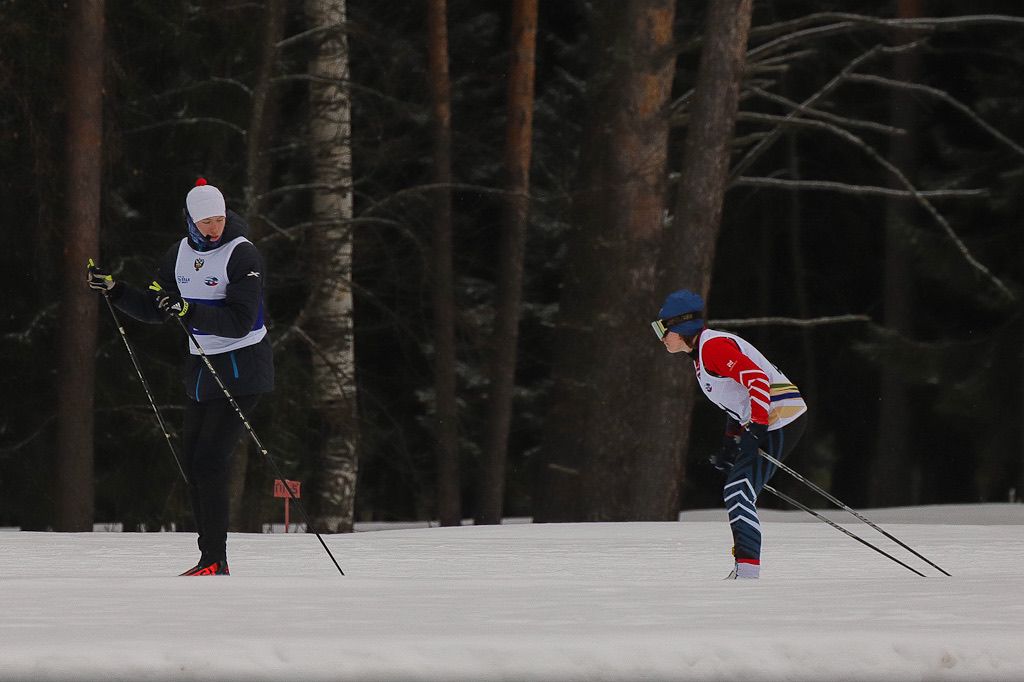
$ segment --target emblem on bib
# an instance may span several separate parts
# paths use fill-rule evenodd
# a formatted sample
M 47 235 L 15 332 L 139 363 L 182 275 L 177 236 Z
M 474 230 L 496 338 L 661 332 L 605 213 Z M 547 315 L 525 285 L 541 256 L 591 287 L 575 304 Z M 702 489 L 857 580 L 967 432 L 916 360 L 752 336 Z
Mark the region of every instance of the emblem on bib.
M 197 258 L 194 262 L 194 267 L 196 271 L 199 271 L 203 266 L 205 262 L 204 259 Z
M 219 278 L 210 276 L 212 277 L 205 278 L 204 283 L 208 286 L 216 286 L 219 282 Z

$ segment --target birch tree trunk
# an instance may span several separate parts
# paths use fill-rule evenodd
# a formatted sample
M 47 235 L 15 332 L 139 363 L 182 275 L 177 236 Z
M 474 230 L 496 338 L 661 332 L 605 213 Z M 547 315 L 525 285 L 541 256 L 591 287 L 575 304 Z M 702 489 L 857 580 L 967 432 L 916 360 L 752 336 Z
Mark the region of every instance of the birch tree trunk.
M 71 0 L 70 8 L 68 63 L 67 226 L 63 242 L 63 287 L 60 318 L 56 458 L 56 510 L 54 528 L 61 531 L 92 531 L 94 510 L 93 444 L 94 420 L 93 416 L 98 296 L 86 287 L 83 280 L 88 259 L 98 257 L 102 174 L 104 39 L 104 0 Z
M 434 141 L 434 181 L 440 187 L 435 192 L 433 235 L 433 302 L 435 357 L 434 362 L 435 384 L 435 435 L 437 442 L 437 509 L 440 523 L 444 526 L 460 525 L 462 516 L 459 466 L 456 391 L 455 314 L 451 188 L 451 109 L 446 0 L 428 0 L 427 11 L 429 79 L 432 103 Z
M 513 408 L 524 257 L 529 208 L 530 165 L 532 146 L 537 0 L 514 0 L 511 32 L 512 54 L 508 82 L 505 154 L 506 198 L 499 256 L 498 296 L 493 340 L 487 439 L 482 466 L 477 524 L 494 524 L 502 522 L 508 440 Z
M 353 239 L 351 229 L 353 207 L 348 47 L 345 31 L 346 0 L 306 0 L 306 10 L 311 26 L 325 30 L 308 72 L 313 78 L 310 101 L 310 141 L 312 148 L 313 219 L 315 227 L 310 231 L 308 248 L 312 291 L 298 323 L 311 347 L 313 375 L 312 402 L 321 435 L 314 486 L 314 524 L 327 532 L 350 532 L 353 527 L 355 488 L 358 465 L 358 430 L 352 316 L 353 304 L 351 285 Z
M 543 461 L 535 519 L 543 521 L 620 520 L 648 518 L 650 500 L 636 498 L 649 492 L 647 485 L 635 487 L 632 479 L 649 466 L 652 446 L 660 449 L 659 432 L 652 432 L 649 411 L 667 409 L 654 403 L 643 379 L 651 373 L 660 347 L 649 333 L 645 319 L 655 300 L 655 269 L 663 231 L 668 129 L 667 107 L 674 68 L 672 31 L 675 3 L 670 0 L 632 0 L 628 2 L 602 4 L 596 43 L 601 51 L 587 86 L 591 97 L 580 170 L 580 188 L 573 201 L 573 237 L 567 261 L 556 340 L 553 396 L 546 426 Z M 666 486 L 666 475 L 650 476 Z

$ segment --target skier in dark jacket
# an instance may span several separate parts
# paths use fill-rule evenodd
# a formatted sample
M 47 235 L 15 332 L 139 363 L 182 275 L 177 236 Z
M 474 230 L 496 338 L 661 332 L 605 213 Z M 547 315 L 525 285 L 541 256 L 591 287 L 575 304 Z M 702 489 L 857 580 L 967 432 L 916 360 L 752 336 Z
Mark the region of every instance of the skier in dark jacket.
M 227 209 L 221 192 L 201 178 L 186 197 L 185 224 L 189 235 L 170 247 L 162 259 L 155 280 L 146 291 L 115 281 L 110 274 L 97 266 L 90 266 L 87 279 L 89 287 L 107 294 L 112 304 L 133 318 L 148 323 L 158 323 L 177 318 L 188 326 L 242 412 L 249 414 L 262 394 L 274 389 L 274 369 L 272 351 L 264 320 L 263 261 L 256 247 L 247 239 L 248 226 L 241 217 Z M 203 361 L 191 339 L 183 369 L 187 399 L 182 438 L 182 457 L 199 537 L 200 559 L 196 565 L 181 575 L 229 575 L 226 546 L 228 524 L 230 456 L 243 430 L 243 423 Z

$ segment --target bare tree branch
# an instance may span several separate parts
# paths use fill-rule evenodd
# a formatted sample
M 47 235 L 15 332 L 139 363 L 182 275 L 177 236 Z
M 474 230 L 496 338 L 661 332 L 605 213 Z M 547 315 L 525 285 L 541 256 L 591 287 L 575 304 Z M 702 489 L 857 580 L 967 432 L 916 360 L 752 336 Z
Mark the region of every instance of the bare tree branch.
M 1 338 L 19 343 L 33 342 L 32 335 L 41 327 L 47 319 L 54 316 L 58 304 L 54 303 L 49 305 L 37 312 L 26 328 L 20 331 L 5 333 Z
M 319 38 L 344 29 L 347 25 L 347 22 L 320 26 L 304 31 L 279 41 L 275 47 L 279 50 L 314 38 Z
M 0 454 L 11 454 L 16 452 L 29 444 L 42 434 L 48 431 L 50 425 L 56 418 L 56 414 L 51 414 L 41 423 L 36 431 L 19 441 L 7 446 L 0 447 Z
M 815 56 L 819 54 L 819 50 L 809 48 L 770 57 L 747 63 L 750 65 L 759 66 L 765 66 L 788 65 L 798 60 Z
M 265 236 L 257 240 L 257 245 L 262 246 L 268 243 L 275 241 L 275 238 L 282 238 L 293 241 L 298 237 L 289 230 L 281 227 L 267 215 L 263 213 L 258 213 L 257 216 L 269 228 L 275 232 L 275 235 Z
M 776 325 L 807 327 L 821 326 L 831 324 L 858 322 L 872 322 L 872 318 L 866 315 L 848 314 L 847 315 L 829 316 L 805 319 L 781 317 L 769 317 L 715 320 L 709 320 L 708 325 L 714 327 L 737 328 Z
M 755 144 L 766 138 L 771 133 L 768 131 L 762 131 L 734 137 L 730 144 L 732 148 L 741 150 L 747 148 L 750 144 Z M 671 174 L 674 176 L 679 174 Z
M 977 125 L 1018 154 L 1024 156 L 1024 148 L 986 122 L 967 106 L 943 90 L 917 83 L 910 83 L 868 74 L 851 74 L 846 78 L 852 82 L 872 83 L 886 87 L 924 93 L 943 101 L 950 105 L 968 117 Z
M 860 28 L 857 22 L 847 21 L 798 30 L 780 37 L 748 51 L 747 56 L 748 61 L 756 61 L 763 55 L 769 55 L 794 43 L 799 43 L 809 40 L 821 39 L 848 32 Z
M 909 199 L 916 198 L 913 192 L 877 186 L 867 186 L 829 181 L 795 180 L 777 178 L 741 176 L 732 185 L 792 190 L 811 190 L 832 191 L 846 194 L 864 196 L 878 196 Z M 974 198 L 990 196 L 988 189 L 946 189 L 944 190 L 918 190 L 920 196 L 931 198 Z
M 876 45 L 852 60 L 840 72 L 802 103 L 799 108 L 788 115 L 786 119 L 795 119 L 802 113 L 804 109 L 810 107 L 832 92 L 842 84 L 846 75 L 852 72 L 862 64 L 886 50 L 880 45 Z M 746 153 L 735 165 L 730 174 L 730 182 L 732 182 L 751 166 L 771 145 L 781 137 L 784 128 L 780 125 L 767 137 Z
M 345 396 L 351 399 L 354 388 L 354 381 L 344 375 L 332 361 L 330 356 L 302 329 L 301 325 L 303 321 L 301 312 L 299 318 L 290 328 L 288 333 L 293 334 L 303 340 L 311 349 L 315 354 L 319 356 L 328 368 L 331 375 L 337 386 L 339 395 Z
M 172 119 L 159 122 L 126 130 L 124 134 L 132 134 L 163 127 L 183 125 L 213 124 L 229 128 L 243 137 L 247 136 L 247 131 L 233 123 L 220 118 L 210 117 L 189 117 L 191 118 Z
M 968 26 L 985 25 L 1003 25 L 1017 27 L 1024 26 L 1024 17 L 1005 15 L 968 15 L 940 18 L 898 19 L 886 19 L 849 13 L 824 12 L 804 16 L 793 20 L 776 23 L 751 29 L 751 42 L 761 38 L 781 36 L 747 51 L 747 62 L 751 64 L 765 62 L 764 56 L 772 54 L 793 43 L 825 38 L 867 29 L 881 29 L 887 31 L 916 31 L 920 33 L 928 33 L 940 30 L 958 30 Z M 702 37 L 685 42 L 678 50 L 680 54 L 695 51 L 701 47 Z M 691 90 L 672 103 L 672 109 L 684 106 L 692 96 Z
M 261 247 L 274 244 L 283 239 L 290 241 L 296 240 L 301 232 L 308 229 L 326 226 L 335 222 L 319 221 L 308 221 L 291 225 L 286 227 L 282 227 L 264 216 L 263 218 L 275 233 L 264 237 L 259 240 L 257 245 Z M 368 225 L 382 225 L 397 228 L 415 243 L 419 243 L 413 232 L 407 228 L 403 222 L 391 219 L 371 217 L 358 217 L 342 222 L 351 228 L 361 224 Z
M 968 15 L 941 18 L 887 19 L 847 13 L 820 13 L 805 16 L 794 20 L 761 27 L 751 31 L 751 39 L 783 34 L 781 36 L 749 51 L 748 60 L 764 54 L 769 54 L 792 43 L 813 39 L 819 39 L 866 29 L 880 29 L 891 31 L 928 33 L 940 30 L 958 30 L 969 26 L 988 25 L 1024 26 L 1024 18 L 1006 15 Z M 820 22 L 833 22 L 822 25 L 814 25 Z
M 305 183 L 301 184 L 286 185 L 274 188 L 257 196 L 256 199 L 262 201 L 262 200 L 297 191 L 310 191 L 323 190 L 333 192 L 347 189 L 349 185 L 343 184 L 337 184 L 331 185 L 320 183 Z
M 394 201 L 411 195 L 424 200 L 428 194 L 439 189 L 448 189 L 504 196 L 510 195 L 507 190 L 487 186 L 459 183 L 427 183 L 407 188 L 391 194 L 383 200 L 372 205 L 362 215 L 372 214 Z
M 865 120 L 847 118 L 818 109 L 807 107 L 785 97 L 770 92 L 758 87 L 748 87 L 747 90 L 758 96 L 804 114 L 848 128 L 871 130 L 889 135 L 906 135 L 906 130 L 887 125 Z
M 118 414 L 124 412 L 136 412 L 148 416 L 153 415 L 153 405 L 146 403 L 144 404 L 128 404 L 111 407 L 95 408 L 96 413 Z M 184 411 L 184 406 L 180 404 L 169 404 L 167 405 L 156 405 L 157 409 L 162 413 Z M 171 431 L 171 425 L 167 426 Z
M 742 120 L 768 123 L 778 126 L 789 128 L 829 129 L 838 128 L 843 129 L 842 125 L 825 120 L 802 118 L 794 118 L 787 115 L 783 116 L 753 112 L 741 112 L 740 116 Z M 885 132 L 906 133 L 899 129 L 893 128 Z M 879 131 L 874 125 L 868 128 L 875 132 Z M 764 131 L 770 134 L 775 131 Z M 888 128 L 888 126 L 877 126 L 883 128 Z
M 134 106 L 143 101 L 149 101 L 162 99 L 172 97 L 177 97 L 183 94 L 214 85 L 228 85 L 239 89 L 247 95 L 252 96 L 252 89 L 243 82 L 233 78 L 217 77 L 211 77 L 201 81 L 193 82 L 185 86 L 164 91 L 150 96 L 141 100 L 133 100 L 130 104 Z
M 296 73 L 294 74 L 287 74 L 276 76 L 269 81 L 276 85 L 287 83 L 298 82 L 352 86 L 352 80 L 333 77 L 322 76 L 307 74 Z
M 919 18 L 887 19 L 850 13 L 830 12 L 822 12 L 803 16 L 796 19 L 763 26 L 751 29 L 751 38 L 755 39 L 792 32 L 822 22 L 849 22 L 865 26 L 905 31 L 909 29 L 914 30 L 957 29 L 970 25 L 1002 24 L 1018 26 L 1024 24 L 1024 18 L 1006 15 L 968 15 L 940 18 L 923 17 Z
M 266 237 L 259 242 L 263 245 L 276 242 L 278 238 L 284 238 L 293 241 L 298 238 L 298 233 L 311 228 L 319 228 L 331 226 L 344 222 L 350 225 L 352 221 L 335 221 L 307 221 L 291 225 L 287 227 L 280 227 L 275 223 L 270 226 L 277 234 Z
M 823 129 L 835 135 L 861 149 L 874 161 L 892 174 L 914 199 L 939 225 L 953 243 L 962 256 L 971 266 L 985 277 L 1011 302 L 1017 299 L 1009 288 L 984 265 L 974 257 L 943 216 L 900 170 L 859 137 L 848 131 L 823 121 L 802 120 L 798 125 Z M 776 130 L 780 130 L 782 126 L 791 125 L 797 120 L 790 115 L 784 118 Z M 737 176 L 733 175 L 730 179 L 730 183 L 734 182 Z

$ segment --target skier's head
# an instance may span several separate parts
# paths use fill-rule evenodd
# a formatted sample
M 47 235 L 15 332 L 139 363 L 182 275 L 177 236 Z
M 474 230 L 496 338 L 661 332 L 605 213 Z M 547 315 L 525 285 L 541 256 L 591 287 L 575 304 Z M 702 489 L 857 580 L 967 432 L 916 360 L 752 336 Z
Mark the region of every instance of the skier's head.
M 208 246 L 219 240 L 222 235 L 226 220 L 226 209 L 224 197 L 216 187 L 208 184 L 205 179 L 199 178 L 194 186 L 186 196 L 186 221 L 190 236 L 195 244 Z
M 691 338 L 699 333 L 704 327 L 704 302 L 701 296 L 694 292 L 685 289 L 673 292 L 667 297 L 659 312 L 659 319 L 651 323 L 659 340 L 664 340 L 667 334 L 673 332 L 684 338 Z

